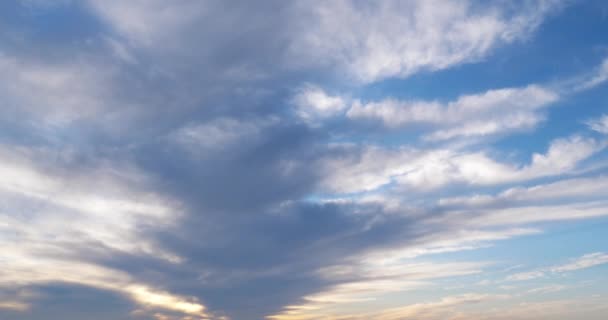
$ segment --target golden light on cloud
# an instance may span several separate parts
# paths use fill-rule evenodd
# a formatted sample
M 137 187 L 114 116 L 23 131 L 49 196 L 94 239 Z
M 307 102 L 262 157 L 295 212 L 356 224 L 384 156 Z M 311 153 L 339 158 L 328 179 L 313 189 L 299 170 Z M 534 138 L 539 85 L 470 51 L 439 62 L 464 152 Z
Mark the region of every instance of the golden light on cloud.
M 180 312 L 193 315 L 203 315 L 205 308 L 203 305 L 194 301 L 173 295 L 169 293 L 155 290 L 143 285 L 130 285 L 125 290 L 134 300 L 143 305 L 153 307 Z
M 0 236 L 0 245 L 6 248 L 3 252 L 3 269 L 0 273 L 0 288 L 14 288 L 58 282 L 79 285 L 117 293 L 128 297 L 147 311 L 154 312 L 165 311 L 182 314 L 179 319 L 190 316 L 194 319 L 207 319 L 211 317 L 205 313 L 205 306 L 192 298 L 182 297 L 140 282 L 128 273 L 79 259 L 79 243 L 96 243 L 92 250 L 114 250 L 134 254 L 146 254 L 174 264 L 182 263 L 181 257 L 157 247 L 135 231 L 145 224 L 170 225 L 179 212 L 172 202 L 161 195 L 136 188 L 141 179 L 136 172 L 126 171 L 108 173 L 101 168 L 84 176 L 65 172 L 58 169 L 45 171 L 39 168 L 30 157 L 24 156 L 12 149 L 0 148 L 0 172 L 9 178 L 0 183 L 0 196 L 7 194 L 19 198 L 22 203 L 36 202 L 42 205 L 33 208 L 28 219 L 22 219 L 20 215 L 7 212 L 0 216 L 0 231 L 11 230 L 14 236 Z M 0 300 L 0 310 L 26 311 L 29 307 L 26 301 Z M 96 180 L 96 188 L 92 188 L 84 181 Z M 102 185 L 104 192 L 98 192 Z
M 29 309 L 29 305 L 25 303 L 17 301 L 0 301 L 0 310 L 5 309 L 3 310 L 20 311 L 25 311 Z

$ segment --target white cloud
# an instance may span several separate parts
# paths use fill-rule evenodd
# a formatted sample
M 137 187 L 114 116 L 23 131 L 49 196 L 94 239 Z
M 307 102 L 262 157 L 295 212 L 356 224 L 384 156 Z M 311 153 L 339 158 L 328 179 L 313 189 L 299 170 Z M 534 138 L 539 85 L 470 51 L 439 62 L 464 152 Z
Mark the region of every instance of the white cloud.
M 355 102 L 348 112 L 348 116 L 353 119 L 375 119 L 380 120 L 389 127 L 400 127 L 412 124 L 428 124 L 442 128 L 426 137 L 432 140 L 443 140 L 458 137 L 482 136 L 516 130 L 531 128 L 543 119 L 538 110 L 558 100 L 558 94 L 548 89 L 535 85 L 531 85 L 523 88 L 510 88 L 490 90 L 481 94 L 465 95 L 454 101 L 443 103 L 436 101 L 398 101 L 393 99 L 363 104 Z
M 605 58 L 602 63 L 595 71 L 579 80 L 579 82 L 574 86 L 574 91 L 578 91 L 590 89 L 595 87 L 607 81 L 608 79 L 608 58 Z
M 530 35 L 543 20 L 548 13 L 560 6 L 560 1 L 540 1 L 520 6 L 514 11 L 496 4 L 487 8 L 480 8 L 467 1 L 389 1 L 363 4 L 352 1 L 339 1 L 325 2 L 321 1 L 312 6 L 308 2 L 305 7 L 314 7 L 314 12 L 306 14 L 307 8 L 298 11 L 303 17 L 311 16 L 310 20 L 301 21 L 303 32 L 294 36 L 290 57 L 294 64 L 336 66 L 363 82 L 371 82 L 392 76 L 405 77 L 423 70 L 439 70 L 480 59 L 498 45 L 510 43 Z
M 561 175 L 576 167 L 579 162 L 604 149 L 606 145 L 591 138 L 586 138 L 577 135 L 566 138 L 556 139 L 550 145 L 548 151 L 544 154 L 534 153 L 528 165 L 522 167 L 511 164 L 499 162 L 489 157 L 484 152 L 470 153 L 456 153 L 452 152 L 436 153 L 430 153 L 428 158 L 415 165 L 406 173 L 396 178 L 400 183 L 421 188 L 435 187 L 456 182 L 481 185 L 489 185 L 523 181 L 545 176 Z
M 348 149 L 346 154 L 341 155 L 321 160 L 322 171 L 326 173 L 326 178 L 323 184 L 325 188 L 333 192 L 344 193 L 367 191 L 373 190 L 391 182 L 393 177 L 404 173 L 408 168 L 408 162 L 422 155 L 414 150 L 402 149 L 392 150 L 379 147 L 369 146 L 371 147 L 364 147 L 360 150 L 354 147 Z
M 527 293 L 532 294 L 540 294 L 542 295 L 561 291 L 566 288 L 565 286 L 561 285 L 547 285 L 549 286 L 545 286 L 532 289 L 528 290 Z
M 608 263 L 608 254 L 599 252 L 587 254 L 569 263 L 551 268 L 551 272 L 566 272 L 589 268 L 595 266 Z
M 506 280 L 511 281 L 523 281 L 535 279 L 544 277 L 546 272 L 542 271 L 531 271 L 529 272 L 524 272 L 515 274 L 508 276 Z
M 562 175 L 577 167 L 580 162 L 605 148 L 606 144 L 590 138 L 575 135 L 570 137 L 553 140 L 545 154 L 534 153 L 529 164 L 523 166 L 512 163 L 500 162 L 492 158 L 482 151 L 468 152 L 446 149 L 427 150 L 401 147 L 402 148 L 391 149 L 374 146 L 364 146 L 360 148 L 339 146 L 346 151 L 321 160 L 320 165 L 326 177 L 322 186 L 330 192 L 343 193 L 370 191 L 392 183 L 396 183 L 414 188 L 419 191 L 429 190 L 455 183 L 461 183 L 475 185 L 492 185 L 524 181 L 541 177 Z
M 137 229 L 147 225 L 170 226 L 178 216 L 178 209 L 172 201 L 152 192 L 139 191 L 133 187 L 144 182 L 144 178 L 135 171 L 125 168 L 111 168 L 102 166 L 95 168 L 85 174 L 77 174 L 47 165 L 42 169 L 32 159 L 49 157 L 47 151 L 29 150 L 24 154 L 11 149 L 3 148 L 0 152 L 1 165 L 0 172 L 5 178 L 0 185 L 0 195 L 7 205 L 0 217 L 2 223 L 0 227 L 10 229 L 16 234 L 38 241 L 52 243 L 53 238 L 56 242 L 77 244 L 94 241 L 106 247 L 127 252 L 146 252 L 170 259 L 170 254 L 157 251 L 143 239 L 137 239 Z M 27 208 L 28 215 L 14 215 L 10 210 L 23 210 Z M 93 186 L 90 181 L 96 181 Z
M 601 252 L 586 254 L 571 261 L 565 264 L 544 268 L 527 272 L 518 273 L 508 276 L 506 280 L 511 281 L 523 281 L 546 277 L 552 275 L 581 270 L 604 264 L 608 264 L 608 254 Z
M 449 206 L 485 207 L 507 202 L 514 205 L 520 202 L 527 201 L 566 200 L 577 200 L 593 198 L 605 198 L 608 194 L 608 177 L 604 176 L 599 177 L 568 179 L 557 181 L 552 183 L 537 185 L 529 187 L 518 187 L 510 188 L 502 192 L 495 196 L 487 195 L 478 195 L 459 197 L 443 198 L 439 200 L 439 205 Z
M 393 1 L 363 4 L 348 0 L 327 2 L 323 1 L 282 5 L 277 21 L 288 22 L 287 26 L 273 24 L 273 31 L 281 34 L 274 40 L 284 42 L 280 48 L 287 48 L 280 63 L 298 67 L 332 67 L 339 73 L 346 73 L 359 81 L 370 82 L 393 76 L 404 77 L 423 70 L 441 70 L 455 65 L 480 60 L 497 46 L 511 43 L 530 36 L 549 13 L 561 7 L 562 1 L 552 0 L 519 3 L 517 8 L 499 4 L 494 4 L 483 8 L 470 1 L 437 0 L 433 1 Z M 226 12 L 225 8 L 214 3 L 178 0 L 169 5 L 162 1 L 109 1 L 89 0 L 89 4 L 93 11 L 131 45 L 141 48 L 154 49 L 155 53 L 179 52 L 180 56 L 192 56 L 187 52 L 181 51 L 195 34 L 209 43 L 213 40 L 217 43 L 217 32 L 211 37 L 201 33 L 197 23 L 211 21 L 215 31 L 235 33 L 228 22 L 237 21 L 246 25 L 268 22 L 268 18 L 258 22 L 258 16 L 249 9 Z M 222 20 L 216 20 L 221 10 Z M 201 54 L 207 54 L 209 50 L 200 50 Z
M 331 96 L 329 95 L 319 87 L 311 85 L 307 85 L 299 90 L 295 96 L 292 99 L 291 103 L 296 107 L 296 111 L 299 116 L 306 120 L 312 121 L 318 118 L 325 118 L 333 116 L 343 111 L 346 107 L 346 100 L 340 96 Z
M 504 209 L 481 209 L 485 213 L 477 215 L 479 210 L 465 209 L 453 211 L 450 219 L 455 219 L 459 216 L 463 217 L 467 216 L 471 219 L 467 220 L 466 224 L 479 227 L 517 225 L 533 223 L 582 219 L 605 216 L 608 215 L 608 203 L 601 201 L 593 202 L 571 203 L 561 205 L 538 205 L 519 207 L 511 207 Z M 470 213 L 476 215 L 475 217 L 469 217 Z
M 522 170 L 522 175 L 529 176 L 549 175 L 563 172 L 573 168 L 579 162 L 604 149 L 607 144 L 591 138 L 586 138 L 578 135 L 574 135 L 567 138 L 562 138 L 552 141 L 547 152 L 543 154 L 536 153 L 532 155 L 532 161 L 530 165 Z
M 444 104 L 434 101 L 405 101 L 387 100 L 376 103 L 369 103 L 364 105 L 358 104 L 349 109 L 349 116 L 355 118 L 364 117 L 380 119 L 390 126 L 399 126 L 414 123 L 458 123 L 474 117 L 481 117 L 490 114 L 510 112 L 514 109 L 527 110 L 535 110 L 558 99 L 557 94 L 545 88 L 535 85 L 531 85 L 523 88 L 510 88 L 490 90 L 481 94 L 465 95 L 461 96 L 456 100 Z
M 598 119 L 590 121 L 587 123 L 590 128 L 595 131 L 600 132 L 598 133 L 608 134 L 608 115 L 604 115 Z
M 424 137 L 427 140 L 434 141 L 451 139 L 457 137 L 467 137 L 485 136 L 514 131 L 520 131 L 534 128 L 536 125 L 544 120 L 543 116 L 537 113 L 529 112 L 518 112 L 514 113 L 508 114 L 503 117 L 493 119 L 473 121 L 463 124 L 463 126 L 439 130 L 431 134 Z
M 412 244 L 401 248 L 383 250 L 369 253 L 367 259 L 377 261 L 392 262 L 419 257 L 426 255 L 472 250 L 491 246 L 492 242 L 541 233 L 541 230 L 530 228 L 510 228 L 512 229 L 496 230 L 462 229 L 451 230 L 447 229 L 442 232 L 432 234 L 422 237 Z

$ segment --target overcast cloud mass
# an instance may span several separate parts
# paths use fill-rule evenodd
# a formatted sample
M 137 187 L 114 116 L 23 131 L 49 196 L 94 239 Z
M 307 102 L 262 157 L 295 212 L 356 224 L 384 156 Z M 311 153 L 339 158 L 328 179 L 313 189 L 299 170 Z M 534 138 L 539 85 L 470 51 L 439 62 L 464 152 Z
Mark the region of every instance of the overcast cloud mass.
M 31 320 L 369 320 L 529 320 L 606 319 L 608 299 L 608 3 L 598 0 L 479 1 L 475 0 L 298 1 L 26 0 L 0 3 L 0 320 Z

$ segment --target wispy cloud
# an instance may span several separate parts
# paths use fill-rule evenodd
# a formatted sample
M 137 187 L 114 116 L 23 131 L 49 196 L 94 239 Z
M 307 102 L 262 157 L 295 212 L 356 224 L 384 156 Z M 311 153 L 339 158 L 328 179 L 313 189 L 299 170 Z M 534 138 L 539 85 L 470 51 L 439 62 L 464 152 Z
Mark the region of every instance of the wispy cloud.
M 534 85 L 521 88 L 509 88 L 493 90 L 478 94 L 462 96 L 455 100 L 447 103 L 442 103 L 435 101 L 399 101 L 391 99 L 363 104 L 357 101 L 348 112 L 348 117 L 355 119 L 379 119 L 390 127 L 402 127 L 414 124 L 430 124 L 441 128 L 426 137 L 431 140 L 442 140 L 461 137 L 483 136 L 512 131 L 532 128 L 540 122 L 543 117 L 538 111 L 559 99 L 559 95 L 549 89 Z
M 590 128 L 595 131 L 600 132 L 598 133 L 608 134 L 608 115 L 604 115 L 598 119 L 589 121 L 587 123 Z
M 332 65 L 344 70 L 358 80 L 364 82 L 371 82 L 390 77 L 406 77 L 420 71 L 445 69 L 453 66 L 483 59 L 493 48 L 525 38 L 539 26 L 548 14 L 563 6 L 560 1 L 543 1 L 524 6 L 515 12 L 499 5 L 479 10 L 470 2 L 440 1 L 436 2 L 416 1 L 405 3 L 391 1 L 381 4 L 359 5 L 352 1 L 340 1 L 330 3 L 320 2 L 315 4 L 311 20 L 305 24 L 306 30 L 293 41 L 290 55 L 297 65 L 309 64 L 325 66 Z
M 513 281 L 522 281 L 535 279 L 557 274 L 585 269 L 600 265 L 607 264 L 608 262 L 608 254 L 599 252 L 584 255 L 578 258 L 572 260 L 568 263 L 562 265 L 558 265 L 528 272 L 518 273 L 509 276 L 506 280 Z
M 588 268 L 599 265 L 608 263 L 608 254 L 600 252 L 595 253 L 587 254 L 577 259 L 574 259 L 572 262 L 562 265 L 551 268 L 551 271 L 559 273 L 564 272 L 574 271 Z
M 577 167 L 578 163 L 603 150 L 607 146 L 604 142 L 578 135 L 552 141 L 546 153 L 534 153 L 529 163 L 524 165 L 498 161 L 490 157 L 485 151 L 464 151 L 448 149 L 432 149 L 428 150 L 411 148 L 392 149 L 370 146 L 365 146 L 358 149 L 347 146 L 342 149 L 352 154 L 343 154 L 323 160 L 322 165 L 327 168 L 326 186 L 334 192 L 346 192 L 369 191 L 394 182 L 420 190 L 432 190 L 449 184 L 494 185 L 534 179 L 547 176 L 562 175 Z

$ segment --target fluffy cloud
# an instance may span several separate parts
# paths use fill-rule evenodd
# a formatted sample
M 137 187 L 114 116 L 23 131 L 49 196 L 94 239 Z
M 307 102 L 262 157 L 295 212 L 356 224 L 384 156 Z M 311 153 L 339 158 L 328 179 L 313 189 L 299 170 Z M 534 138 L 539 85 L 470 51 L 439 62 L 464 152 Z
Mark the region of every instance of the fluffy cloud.
M 305 120 L 313 120 L 316 118 L 326 118 L 338 114 L 346 108 L 347 101 L 343 98 L 339 96 L 330 96 L 319 87 L 308 85 L 299 90 L 297 94 L 293 98 L 292 102 L 297 110 L 297 114 Z

